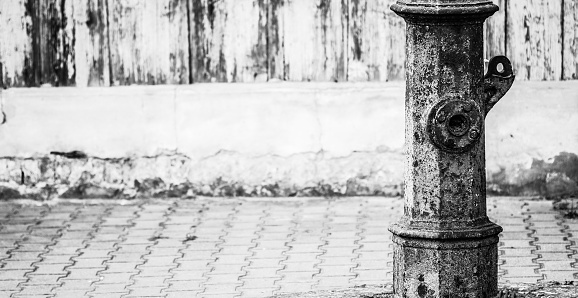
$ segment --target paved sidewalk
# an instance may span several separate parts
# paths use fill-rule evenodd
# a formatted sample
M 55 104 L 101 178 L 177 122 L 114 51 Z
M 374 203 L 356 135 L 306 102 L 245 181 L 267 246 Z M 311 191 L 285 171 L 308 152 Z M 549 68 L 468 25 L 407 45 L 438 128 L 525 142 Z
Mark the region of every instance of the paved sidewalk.
M 358 285 L 390 285 L 392 277 L 392 247 L 387 226 L 399 217 L 403 203 L 400 198 L 298 198 L 276 199 L 197 198 L 192 200 L 78 201 L 64 201 L 45 203 L 16 201 L 0 203 L 0 297 L 265 297 L 275 294 L 328 289 L 342 289 Z M 489 216 L 504 227 L 500 245 L 500 283 L 578 280 L 578 221 L 563 218 L 559 212 L 552 210 L 552 202 L 507 198 L 488 198 Z

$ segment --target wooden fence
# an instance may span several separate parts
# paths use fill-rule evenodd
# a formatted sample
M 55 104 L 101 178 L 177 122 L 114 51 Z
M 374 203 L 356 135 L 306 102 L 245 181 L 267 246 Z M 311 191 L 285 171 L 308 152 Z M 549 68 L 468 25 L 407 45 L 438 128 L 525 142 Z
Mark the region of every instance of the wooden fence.
M 38 86 L 44 84 L 59 86 L 98 86 L 144 84 L 186 84 L 200 82 L 247 82 L 272 80 L 315 81 L 383 81 L 404 79 L 405 22 L 388 9 L 395 0 L 0 0 L 0 58 L 3 81 L 5 86 Z M 512 59 L 519 80 L 545 80 L 578 79 L 578 0 L 494 0 L 502 8 L 486 24 L 487 56 L 506 54 Z

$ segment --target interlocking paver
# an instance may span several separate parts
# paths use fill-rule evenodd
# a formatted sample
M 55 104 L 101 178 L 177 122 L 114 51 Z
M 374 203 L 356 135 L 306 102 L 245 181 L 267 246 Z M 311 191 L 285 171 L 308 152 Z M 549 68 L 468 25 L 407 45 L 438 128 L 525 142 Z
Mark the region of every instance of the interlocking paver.
M 54 297 L 257 297 L 278 293 L 341 288 L 356 285 L 377 285 L 391 282 L 393 269 L 393 244 L 387 228 L 397 217 L 403 206 L 402 199 L 373 198 L 225 199 L 203 198 L 195 200 L 136 200 L 127 205 L 120 205 L 112 201 L 103 201 L 97 205 L 67 204 L 60 203 L 47 207 L 18 210 L 13 202 L 3 203 L 0 213 L 7 215 L 0 223 L 0 295 L 17 292 L 14 297 L 34 292 L 41 296 L 50 290 Z M 539 280 L 578 280 L 578 223 L 564 218 L 552 208 L 550 202 L 519 199 L 489 198 L 489 215 L 505 227 L 500 236 L 500 282 L 535 282 Z

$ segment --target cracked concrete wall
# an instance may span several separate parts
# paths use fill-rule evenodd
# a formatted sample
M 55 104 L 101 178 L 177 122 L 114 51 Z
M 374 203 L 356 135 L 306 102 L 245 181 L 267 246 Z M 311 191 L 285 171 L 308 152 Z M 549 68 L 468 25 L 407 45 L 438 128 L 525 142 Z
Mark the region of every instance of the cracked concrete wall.
M 404 110 L 404 83 L 271 83 L 267 84 L 203 84 L 188 86 L 153 86 L 102 88 L 56 88 L 10 89 L 3 92 L 1 109 L 7 117 L 0 130 L 0 198 L 105 197 L 110 198 L 144 196 L 288 196 L 401 195 L 403 179 Z M 574 82 L 516 83 L 488 116 L 486 133 L 488 190 L 494 194 L 563 196 L 576 193 L 578 140 L 578 83 Z

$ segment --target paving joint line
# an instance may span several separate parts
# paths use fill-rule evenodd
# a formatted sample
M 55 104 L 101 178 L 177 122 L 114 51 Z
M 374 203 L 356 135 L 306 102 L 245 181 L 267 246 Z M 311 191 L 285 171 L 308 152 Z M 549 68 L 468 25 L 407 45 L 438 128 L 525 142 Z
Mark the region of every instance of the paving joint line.
M 207 264 L 208 267 L 210 267 L 210 271 L 203 274 L 206 279 L 199 285 L 203 288 L 201 294 L 206 292 L 207 283 L 210 278 L 209 274 L 215 270 L 215 264 L 218 259 L 218 255 L 223 249 L 223 244 L 225 244 L 225 238 L 228 234 L 226 230 L 230 225 L 230 221 L 231 217 L 235 215 L 235 210 L 239 204 L 237 201 L 237 206 L 233 207 L 233 211 L 228 213 L 225 227 L 221 230 L 221 234 L 218 238 L 220 242 L 215 245 L 216 251 L 211 254 L 212 261 Z M 211 209 L 208 207 L 205 208 L 207 212 Z
M 27 233 L 23 234 L 20 238 L 16 243 L 16 248 L 7 252 L 11 257 L 6 259 L 13 258 L 11 254 L 22 246 L 21 242 L 25 242 L 26 236 L 30 236 L 35 229 L 40 223 L 42 220 L 42 218 L 49 214 L 50 207 L 41 210 L 39 214 L 34 220 L 34 224 L 30 224 L 26 229 Z M 28 277 L 29 274 L 35 272 L 38 268 L 36 265 L 33 270 L 24 274 L 26 281 L 22 282 L 18 284 L 15 292 L 10 295 L 10 297 L 15 297 L 24 290 L 24 285 L 30 281 L 30 277 Z M 43 253 L 39 253 L 37 257 L 39 260 L 31 264 L 34 264 L 42 260 L 40 256 Z
M 184 246 L 180 248 L 177 252 L 179 256 L 174 259 L 173 262 L 176 266 L 172 268 L 168 271 L 171 276 L 166 279 L 162 282 L 168 284 L 167 289 L 168 290 L 172 284 L 171 282 L 175 277 L 176 273 L 173 271 L 177 269 L 182 265 L 178 261 L 183 259 L 185 255 L 185 251 L 189 248 L 194 240 L 188 241 L 188 239 L 193 239 L 194 235 L 193 235 L 196 230 L 196 225 L 191 225 L 185 239 L 183 242 Z M 204 217 L 205 212 L 197 212 L 199 215 L 198 222 L 201 222 Z M 202 211 L 205 207 L 205 203 L 201 203 L 199 211 Z
M 168 214 L 174 212 L 170 207 L 166 209 L 163 215 L 164 220 L 159 223 L 159 228 L 155 232 L 153 238 L 157 239 L 145 248 L 146 252 L 145 254 L 141 254 L 140 258 L 144 262 L 135 266 L 137 273 L 130 276 L 129 280 L 134 282 L 125 286 L 125 290 L 130 291 L 126 294 L 120 296 L 122 297 L 120 298 L 132 295 L 133 290 L 132 288 L 135 284 L 137 282 L 133 279 L 144 271 L 138 267 L 144 265 L 149 261 L 145 256 L 151 255 L 153 251 L 152 248 L 158 244 L 160 239 L 158 238 L 160 234 L 165 227 L 164 224 L 168 219 Z M 163 282 L 164 284 L 164 279 Z
M 111 257 L 103 262 L 104 269 L 97 271 L 96 274 L 98 280 L 91 283 L 93 289 L 85 293 L 86 296 L 91 297 L 94 295 L 96 290 L 100 283 L 104 278 L 102 275 L 105 272 L 110 268 L 109 262 L 113 260 L 114 256 L 113 253 L 118 252 L 120 248 L 120 244 L 126 241 L 128 233 L 135 224 L 134 220 L 140 217 L 140 212 L 144 209 L 143 206 L 144 202 L 138 202 L 136 206 L 137 206 L 137 210 L 133 211 L 131 218 L 127 221 L 129 224 L 123 228 L 122 232 L 119 235 L 119 241 L 115 242 L 113 246 L 113 250 L 108 252 L 107 255 Z M 102 216 L 100 224 L 99 222 L 99 227 L 95 230 L 97 233 L 104 221 L 105 216 Z M 114 207 L 111 207 L 109 212 L 106 216 L 110 216 Z M 126 284 L 125 287 L 126 290 Z

